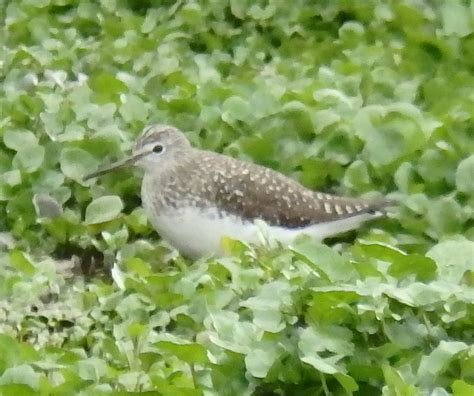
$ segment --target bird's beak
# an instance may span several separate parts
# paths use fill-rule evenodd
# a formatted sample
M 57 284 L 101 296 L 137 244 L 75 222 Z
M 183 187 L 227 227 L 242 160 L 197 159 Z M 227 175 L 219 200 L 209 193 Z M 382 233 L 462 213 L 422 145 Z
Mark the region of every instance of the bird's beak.
M 97 177 L 115 170 L 127 167 L 133 165 L 141 158 L 148 153 L 141 152 L 143 153 L 137 153 L 115 162 L 111 164 L 100 167 L 99 169 L 83 177 L 84 181 Z

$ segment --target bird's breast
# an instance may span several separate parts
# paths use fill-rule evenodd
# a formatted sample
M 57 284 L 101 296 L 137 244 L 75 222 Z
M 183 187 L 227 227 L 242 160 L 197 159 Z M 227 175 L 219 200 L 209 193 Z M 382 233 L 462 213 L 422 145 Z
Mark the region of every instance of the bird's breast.
M 216 208 L 210 208 L 204 209 L 193 206 L 174 208 L 170 207 L 163 208 L 162 212 L 153 214 L 150 218 L 151 223 L 161 237 L 165 239 L 186 256 L 197 257 L 221 251 L 221 241 L 223 237 L 229 237 L 245 241 L 253 240 L 253 236 L 255 233 L 255 224 L 242 220 L 236 216 L 223 213 Z

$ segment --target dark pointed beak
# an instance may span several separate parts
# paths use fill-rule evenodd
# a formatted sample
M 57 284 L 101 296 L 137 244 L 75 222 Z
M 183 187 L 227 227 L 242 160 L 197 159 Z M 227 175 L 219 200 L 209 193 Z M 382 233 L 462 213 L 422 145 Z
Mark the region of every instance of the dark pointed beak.
M 115 162 L 111 164 L 100 167 L 99 169 L 83 177 L 84 182 L 85 181 L 105 174 L 119 169 L 134 165 L 139 159 L 143 157 L 146 153 L 139 153 L 132 155 L 121 160 Z

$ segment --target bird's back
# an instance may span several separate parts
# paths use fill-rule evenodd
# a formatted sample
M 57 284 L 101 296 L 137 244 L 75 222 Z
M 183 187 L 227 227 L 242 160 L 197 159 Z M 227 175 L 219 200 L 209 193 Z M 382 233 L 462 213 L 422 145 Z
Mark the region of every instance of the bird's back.
M 383 199 L 371 200 L 347 198 L 311 191 L 295 181 L 271 169 L 212 152 L 192 149 L 187 156 L 173 166 L 157 171 L 155 175 L 146 175 L 144 183 L 153 188 L 144 188 L 144 194 L 152 200 L 156 209 L 163 210 L 196 206 L 202 209 L 217 208 L 219 213 L 233 215 L 250 222 L 259 219 L 265 221 L 268 225 L 290 228 L 300 228 L 316 224 L 346 219 L 361 214 L 378 214 L 389 202 Z

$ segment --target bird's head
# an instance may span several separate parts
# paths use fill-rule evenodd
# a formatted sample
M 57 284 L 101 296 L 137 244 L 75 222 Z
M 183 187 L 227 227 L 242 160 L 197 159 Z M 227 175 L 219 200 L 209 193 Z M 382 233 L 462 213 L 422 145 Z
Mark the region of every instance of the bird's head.
M 133 165 L 149 170 L 158 169 L 178 158 L 182 152 L 190 148 L 190 143 L 179 129 L 171 126 L 160 124 L 156 124 L 144 128 L 137 140 L 137 142 L 131 154 L 123 159 L 102 167 L 96 171 L 84 177 L 84 181 L 121 168 Z

